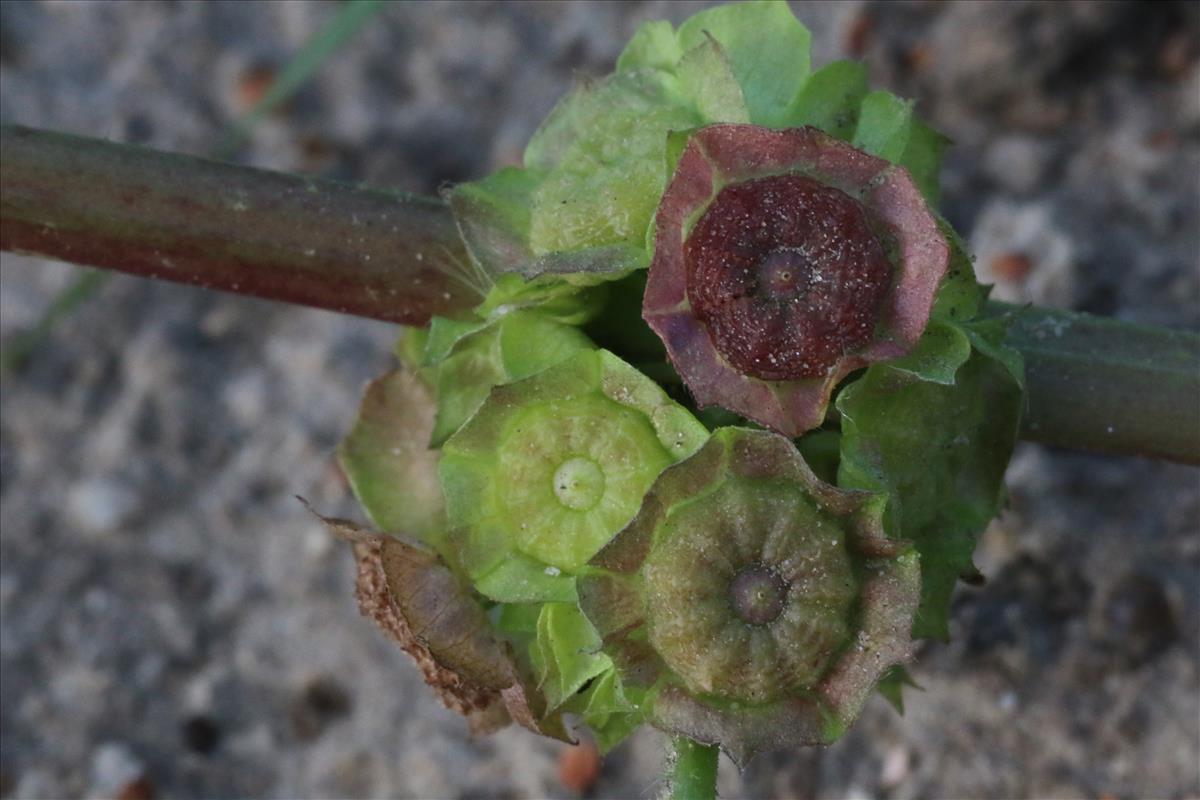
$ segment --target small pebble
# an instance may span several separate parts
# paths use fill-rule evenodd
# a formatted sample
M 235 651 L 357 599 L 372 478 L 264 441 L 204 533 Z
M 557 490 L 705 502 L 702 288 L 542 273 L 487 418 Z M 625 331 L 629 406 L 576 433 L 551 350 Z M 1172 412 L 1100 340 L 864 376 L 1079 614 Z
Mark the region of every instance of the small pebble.
M 854 18 L 849 27 L 846 34 L 846 49 L 853 56 L 860 57 L 864 54 L 869 44 L 874 28 L 874 19 L 869 12 L 863 11 Z
M 1187 74 L 1196 56 L 1195 36 L 1190 30 L 1179 30 L 1166 39 L 1158 53 L 1157 64 L 1160 73 L 1166 78 L 1176 81 L 1182 80 Z
M 558 762 L 558 771 L 561 784 L 567 789 L 578 794 L 584 794 L 594 786 L 600 774 L 601 762 L 598 752 L 592 743 L 585 741 L 575 746 L 567 747 L 560 751 Z
M 353 698 L 344 687 L 329 676 L 318 676 L 307 684 L 293 703 L 291 709 L 291 721 L 296 738 L 307 741 L 319 737 L 332 723 L 349 715 L 353 706 Z
M 248 66 L 239 76 L 237 83 L 237 100 L 242 111 L 247 111 L 253 108 L 263 99 L 275 80 L 276 72 L 272 67 L 262 64 Z
M 138 497 L 131 488 L 110 478 L 99 477 L 87 479 L 76 484 L 70 489 L 67 499 L 67 511 L 70 518 L 81 531 L 91 534 L 109 533 L 123 527 L 132 517 L 137 508 Z
M 886 755 L 882 766 L 880 778 L 880 787 L 884 789 L 892 789 L 900 785 L 908 776 L 910 769 L 910 755 L 907 749 L 901 746 L 897 746 L 890 749 Z
M 205 756 L 210 755 L 216 750 L 220 743 L 221 737 L 221 731 L 216 722 L 209 717 L 202 715 L 195 715 L 185 720 L 181 731 L 184 743 L 188 750 Z
M 918 73 L 928 69 L 933 63 L 934 52 L 932 47 L 926 43 L 917 43 L 906 51 L 904 57 L 904 63 L 911 72 Z
M 993 258 L 990 266 L 993 274 L 998 279 L 1009 282 L 1018 283 L 1024 280 L 1033 268 L 1033 261 L 1023 253 L 1014 251 L 1000 254 Z
M 1178 639 L 1178 627 L 1169 601 L 1160 582 L 1146 575 L 1130 574 L 1115 583 L 1105 597 L 1097 625 L 1101 640 L 1110 644 L 1118 654 L 1133 668 L 1155 659 Z
M 1052 167 L 1054 151 L 1045 139 L 1026 134 L 1011 134 L 999 135 L 982 153 L 981 165 L 986 175 L 1007 191 L 1022 194 L 1034 193 L 1043 185 L 1047 170 Z
M 128 783 L 120 789 L 116 796 L 116 800 L 153 800 L 156 796 L 153 784 L 144 776 L 142 776 Z
M 144 765 L 128 746 L 121 742 L 107 742 L 102 744 L 93 752 L 91 762 L 91 794 L 101 796 L 115 796 L 127 785 L 141 778 L 144 774 Z

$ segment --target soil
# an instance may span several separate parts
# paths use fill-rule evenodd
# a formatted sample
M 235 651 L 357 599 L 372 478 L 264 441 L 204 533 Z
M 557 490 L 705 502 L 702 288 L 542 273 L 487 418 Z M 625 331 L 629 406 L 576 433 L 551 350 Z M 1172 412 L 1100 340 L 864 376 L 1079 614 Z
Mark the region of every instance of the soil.
M 0 797 L 385 797 L 440 798 L 651 797 L 661 790 L 660 738 L 647 729 L 605 759 L 593 781 L 560 780 L 560 745 L 515 728 L 477 739 L 422 686 L 418 671 L 354 608 L 352 558 L 293 499 L 302 494 L 326 514 L 358 514 L 331 453 L 351 423 L 364 381 L 388 368 L 394 329 L 385 324 L 119 276 L 61 324 L 21 372 L 5 376 L 0 394 Z M 877 697 L 852 732 L 832 748 L 762 757 L 741 774 L 725 761 L 719 784 L 723 797 L 834 798 L 1198 798 L 1200 791 L 1200 476 L 1195 468 L 1021 446 L 1009 472 L 1010 506 L 984 535 L 977 560 L 986 582 L 957 592 L 950 642 L 923 646 L 902 717 Z M 944 212 L 974 246 L 979 274 L 1000 297 L 1200 330 L 1200 6 L 1193 3 L 843 2 L 796 5 L 814 35 L 816 64 L 851 55 L 867 61 L 875 84 L 918 99 L 918 109 L 954 140 L 944 175 Z M 437 2 L 390 5 L 290 103 L 258 126 L 239 161 L 426 192 L 518 160 L 524 142 L 558 97 L 583 76 L 605 74 L 639 21 L 685 18 L 704 3 Z M 337 10 L 334 3 L 9 2 L 0 3 L 0 119 L 199 154 L 256 98 L 291 54 Z M 4 254 L 0 274 L 0 339 L 30 325 L 77 271 L 64 265 Z

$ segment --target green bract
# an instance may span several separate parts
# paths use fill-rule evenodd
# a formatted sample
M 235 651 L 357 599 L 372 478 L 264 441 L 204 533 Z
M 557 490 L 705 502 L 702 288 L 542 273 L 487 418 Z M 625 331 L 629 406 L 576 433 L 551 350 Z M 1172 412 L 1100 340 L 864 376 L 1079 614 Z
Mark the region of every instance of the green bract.
M 609 657 L 601 652 L 599 636 L 574 602 L 549 602 L 545 603 L 508 603 L 498 606 L 497 629 L 513 642 L 518 652 L 528 652 L 528 664 L 535 677 L 543 716 L 549 726 L 563 711 L 577 714 L 591 731 L 602 752 L 607 752 L 645 720 L 641 710 L 644 693 L 624 686 Z
M 579 351 L 594 347 L 588 338 L 575 327 L 557 322 L 544 314 L 516 309 L 491 322 L 434 319 L 425 349 L 424 364 L 436 367 L 437 413 L 430 439 L 434 446 L 440 445 L 462 425 L 481 405 L 492 387 L 531 376 Z
M 647 378 L 607 351 L 584 351 L 534 377 L 495 388 L 481 408 L 445 445 L 439 470 L 450 523 L 464 566 L 485 595 L 504 602 L 573 601 L 575 592 L 569 575 L 590 558 L 635 512 L 646 489 L 662 469 L 695 451 L 707 435 L 702 425 Z
M 643 246 L 645 232 L 664 179 L 662 164 L 649 171 L 644 166 L 660 160 L 665 131 L 698 125 L 702 118 L 673 92 L 670 82 L 657 73 L 619 73 L 591 87 L 582 88 L 559 104 L 529 144 L 525 154 L 525 166 L 548 171 L 532 194 L 529 242 L 534 255 L 608 245 Z
M 914 635 L 946 639 L 951 590 L 959 576 L 971 572 L 976 537 L 999 510 L 1003 497 L 1003 476 L 1016 439 L 1021 409 L 1020 356 L 995 342 L 1003 336 L 1003 321 L 993 320 L 964 329 L 944 324 L 928 332 L 921 351 L 898 363 L 873 366 L 838 397 L 843 433 L 838 484 L 890 493 L 888 533 L 914 542 L 921 555 L 922 599 Z M 972 349 L 972 338 L 988 350 Z
M 392 371 L 368 385 L 354 427 L 339 447 L 339 459 L 355 494 L 373 522 L 384 531 L 412 536 L 441 549 L 445 533 L 445 517 L 436 471 L 438 455 L 428 444 L 434 421 L 434 399 L 430 387 L 409 369 Z
M 612 657 L 626 686 L 638 687 L 652 698 L 648 719 L 666 730 L 706 743 L 718 743 L 741 764 L 760 750 L 833 741 L 853 720 L 884 671 L 910 657 L 909 633 L 919 594 L 918 558 L 906 543 L 886 538 L 882 527 L 883 495 L 838 490 L 817 479 L 788 439 L 770 432 L 723 427 L 692 457 L 664 471 L 649 491 L 636 517 L 590 563 L 577 580 L 581 607 L 601 636 L 603 652 Z

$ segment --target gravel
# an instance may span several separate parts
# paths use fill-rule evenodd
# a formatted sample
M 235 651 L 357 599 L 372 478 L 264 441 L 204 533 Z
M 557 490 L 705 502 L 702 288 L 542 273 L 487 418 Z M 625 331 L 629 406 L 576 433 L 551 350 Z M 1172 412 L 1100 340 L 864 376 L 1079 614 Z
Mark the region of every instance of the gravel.
M 354 609 L 351 554 L 323 533 L 292 496 L 302 494 L 327 514 L 357 514 L 330 454 L 351 423 L 363 382 L 388 367 L 394 330 L 383 324 L 117 276 L 0 389 L 0 797 L 570 797 L 555 768 L 562 746 L 515 729 L 477 740 L 423 688 L 417 671 Z M 761 757 L 742 774 L 725 762 L 720 787 L 724 797 L 887 798 L 1200 797 L 1200 482 L 1193 468 L 1021 446 L 1010 470 L 1010 507 L 983 537 L 977 561 L 988 582 L 957 593 L 951 643 L 923 646 L 903 718 L 877 698 L 850 734 L 832 748 Z M 867 60 L 875 83 L 919 100 L 919 109 L 956 141 L 946 163 L 944 212 L 970 240 L 998 296 L 1196 330 L 1200 327 L 1200 6 L 1182 3 L 877 3 L 850 1 L 796 6 L 814 33 L 817 63 L 849 55 Z M 264 122 L 238 157 L 247 163 L 427 192 L 514 161 L 537 123 L 578 76 L 604 74 L 639 21 L 664 17 L 679 21 L 704 3 L 437 2 L 393 4 L 364 30 L 287 107 Z M 200 154 L 336 7 L 330 3 L 7 2 L 0 4 L 0 119 Z M 0 274 L 0 339 L 35 320 L 75 271 L 64 265 L 4 254 Z M 647 730 L 606 758 L 594 796 L 650 797 L 660 790 L 660 740 Z

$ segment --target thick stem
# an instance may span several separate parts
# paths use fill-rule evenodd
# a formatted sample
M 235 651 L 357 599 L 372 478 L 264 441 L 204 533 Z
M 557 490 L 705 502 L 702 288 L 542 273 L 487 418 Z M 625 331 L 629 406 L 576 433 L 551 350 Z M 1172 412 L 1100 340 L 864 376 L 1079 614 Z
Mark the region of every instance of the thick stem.
M 719 750 L 717 746 L 700 744 L 686 737 L 680 736 L 673 739 L 670 745 L 675 749 L 671 760 L 670 789 L 671 800 L 715 800 Z
M 1022 438 L 1047 444 L 1113 454 L 1146 456 L 1200 465 L 1200 334 L 1137 325 L 1070 311 L 991 305 L 990 311 L 1016 311 L 1007 342 L 1022 352 L 1026 363 L 1027 405 L 1022 428 Z
M 209 156 L 216 159 L 227 159 L 262 118 L 285 102 L 308 81 L 326 60 L 334 54 L 376 14 L 385 9 L 382 0 L 348 0 L 295 54 L 273 80 L 265 94 L 249 111 L 226 130 Z M 112 275 L 107 272 L 93 272 L 89 270 L 77 275 L 74 281 L 59 292 L 41 318 L 30 329 L 19 332 L 0 352 L 0 370 L 7 372 L 20 366 L 49 336 L 55 325 L 98 292 Z
M 480 294 L 470 286 L 469 262 L 443 204 L 435 200 L 244 167 L 92 139 L 8 126 L 0 130 L 0 245 L 3 249 L 407 324 L 422 324 L 433 314 L 450 315 L 476 303 Z
M 447 207 L 434 200 L 236 166 L 96 140 L 5 126 L 0 131 L 0 248 L 408 324 L 423 324 L 431 315 L 459 313 L 478 302 L 481 282 L 471 269 Z M 1194 464 L 1200 463 L 1200 334 L 1140 326 L 1066 311 L 1027 308 L 1019 313 L 1008 340 L 1026 357 L 1028 400 L 1022 437 L 1048 444 L 1114 454 L 1148 456 Z

